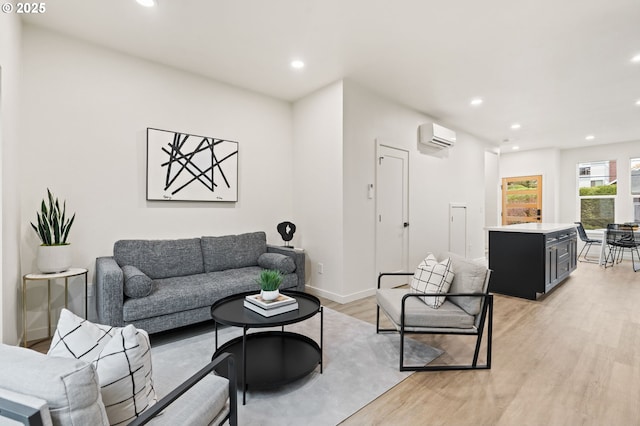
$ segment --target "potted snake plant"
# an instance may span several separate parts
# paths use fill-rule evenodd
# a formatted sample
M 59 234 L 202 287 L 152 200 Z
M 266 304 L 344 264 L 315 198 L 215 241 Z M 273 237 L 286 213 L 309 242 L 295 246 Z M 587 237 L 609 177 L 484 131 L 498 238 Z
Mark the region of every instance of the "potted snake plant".
M 41 241 L 41 245 L 38 247 L 37 260 L 37 266 L 40 271 L 44 273 L 53 273 L 66 271 L 70 267 L 72 262 L 71 251 L 71 246 L 68 240 L 69 233 L 75 218 L 75 213 L 69 218 L 66 213 L 66 201 L 63 202 L 61 207 L 59 200 L 55 198 L 49 189 L 47 189 L 47 198 L 42 200 L 40 210 L 37 214 L 37 225 L 32 222 L 31 225 Z

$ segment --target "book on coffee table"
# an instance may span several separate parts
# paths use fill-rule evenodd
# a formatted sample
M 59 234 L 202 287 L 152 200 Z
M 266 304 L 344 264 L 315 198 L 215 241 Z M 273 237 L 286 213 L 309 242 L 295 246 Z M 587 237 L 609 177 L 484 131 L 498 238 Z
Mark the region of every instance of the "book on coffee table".
M 299 308 L 297 301 L 296 302 L 294 298 L 294 303 L 290 303 L 273 308 L 265 309 L 247 300 L 244 301 L 244 307 L 249 309 L 257 313 L 266 317 L 269 317 L 277 315 L 296 310 Z
M 296 304 L 297 307 L 297 302 L 295 298 L 291 297 L 281 294 L 276 299 L 272 300 L 263 300 L 259 293 L 252 295 L 245 296 L 245 300 L 263 309 L 268 310 L 273 309 L 292 304 Z

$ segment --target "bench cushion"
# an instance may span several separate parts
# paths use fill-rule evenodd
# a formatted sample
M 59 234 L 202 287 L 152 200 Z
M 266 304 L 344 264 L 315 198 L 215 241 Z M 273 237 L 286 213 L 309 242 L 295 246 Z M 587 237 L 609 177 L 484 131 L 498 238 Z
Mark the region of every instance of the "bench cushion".
M 467 313 L 458 306 L 446 300 L 438 309 L 433 309 L 427 306 L 417 297 L 411 297 L 407 299 L 405 309 L 405 329 L 409 331 L 417 331 L 413 329 L 423 327 L 445 329 L 468 329 L 471 331 L 475 330 L 474 323 L 475 318 Z M 393 288 L 391 289 L 378 289 L 376 294 L 377 304 L 380 306 L 399 331 L 401 322 L 401 309 L 402 299 L 405 294 L 409 294 L 409 290 L 404 288 Z
M 486 266 L 478 262 L 467 259 L 454 253 L 446 252 L 441 254 L 442 257 L 449 257 L 452 262 L 452 270 L 454 277 L 449 290 L 450 293 L 483 293 L 487 291 L 484 287 L 486 275 L 488 270 Z M 469 315 L 477 315 L 480 311 L 483 298 L 475 297 L 454 296 L 447 299 L 456 304 L 466 311 Z
M 10 367 L 0 368 L 0 387 L 16 392 L 40 398 L 46 401 L 54 424 L 95 425 L 109 425 L 99 388 L 97 372 L 91 364 L 80 360 L 57 357 L 50 357 L 32 350 L 28 349 L 0 344 L 0 365 Z

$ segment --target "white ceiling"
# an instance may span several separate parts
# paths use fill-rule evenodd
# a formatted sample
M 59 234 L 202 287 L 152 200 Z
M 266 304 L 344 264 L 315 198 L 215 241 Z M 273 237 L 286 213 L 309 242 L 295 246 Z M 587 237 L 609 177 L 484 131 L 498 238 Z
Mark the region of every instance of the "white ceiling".
M 292 102 L 338 79 L 347 78 L 398 102 L 435 117 L 442 124 L 454 126 L 508 149 L 515 144 L 524 149 L 578 146 L 640 140 L 640 106 L 634 105 L 640 98 L 640 63 L 633 64 L 629 59 L 640 52 L 640 0 L 257 0 L 160 0 L 157 9 L 145 9 L 131 0 L 57 0 L 47 2 L 45 14 L 24 16 L 24 21 L 128 53 Z M 293 58 L 303 58 L 306 68 L 294 71 L 288 65 Z M 485 99 L 481 107 L 471 107 L 468 102 L 476 96 Z M 516 121 L 523 126 L 516 132 L 509 127 Z M 584 140 L 587 134 L 596 135 L 593 141 Z

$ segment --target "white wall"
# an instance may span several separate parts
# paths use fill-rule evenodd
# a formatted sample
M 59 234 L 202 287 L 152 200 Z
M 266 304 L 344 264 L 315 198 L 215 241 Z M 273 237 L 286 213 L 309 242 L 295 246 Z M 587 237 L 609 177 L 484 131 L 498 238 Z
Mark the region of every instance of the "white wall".
M 621 223 L 633 221 L 633 202 L 630 193 L 630 158 L 640 158 L 640 141 L 586 147 L 577 149 L 562 150 L 559 179 L 561 221 L 566 222 L 580 221 L 579 204 L 577 198 L 578 187 L 577 174 L 577 163 L 604 160 L 617 160 L 617 176 L 618 180 L 615 207 L 615 223 Z
M 499 153 L 488 150 L 485 154 L 485 174 L 484 178 L 485 186 L 485 227 L 498 226 L 501 222 L 500 212 L 501 206 L 501 198 L 499 170 Z M 488 250 L 488 230 L 485 233 L 485 251 Z
M 554 223 L 560 221 L 560 206 L 559 201 L 561 196 L 558 179 L 560 168 L 561 151 L 557 149 L 540 149 L 540 150 L 506 153 L 501 154 L 499 162 L 500 174 L 500 178 L 536 175 L 542 175 L 543 188 L 542 189 L 542 222 Z
M 307 273 L 309 290 L 337 301 L 344 292 L 343 269 L 344 255 L 343 234 L 343 135 L 343 82 L 336 82 L 296 102 L 293 108 L 294 138 L 293 150 L 294 154 L 293 169 L 294 215 L 297 219 L 297 228 L 301 233 L 300 246 L 305 249 L 307 256 Z M 323 273 L 319 272 L 318 264 L 323 264 Z
M 21 23 L 17 14 L 1 14 L 0 19 L 0 150 L 1 192 L 0 199 L 2 200 L 0 237 L 2 241 L 0 256 L 2 260 L 0 267 L 0 274 L 2 281 L 0 285 L 0 343 L 17 344 L 19 337 L 15 324 L 20 314 L 21 299 L 19 298 L 21 281 L 19 264 L 20 260 L 19 253 L 20 217 L 18 188 L 16 184 L 19 180 L 18 171 L 17 151 L 19 143 L 18 119 L 19 110 L 20 66 Z
M 410 243 L 409 264 L 412 269 L 429 251 L 438 252 L 448 250 L 449 202 L 467 203 L 468 258 L 484 257 L 484 152 L 492 147 L 468 134 L 458 130 L 456 146 L 435 156 L 427 153 L 417 141 L 417 129 L 420 124 L 434 121 L 430 117 L 386 99 L 350 81 L 345 81 L 344 112 L 344 245 L 345 260 L 344 287 L 341 301 L 347 301 L 372 293 L 376 283 L 375 252 L 375 200 L 367 199 L 366 185 L 375 182 L 375 153 L 376 139 L 386 144 L 409 151 L 409 201 Z
M 264 230 L 270 243 L 283 244 L 275 226 L 284 219 L 296 222 L 292 207 L 292 112 L 290 104 L 157 64 L 135 58 L 28 25 L 24 32 L 24 94 L 23 99 L 20 189 L 23 213 L 20 228 L 22 235 L 22 272 L 35 271 L 35 252 L 39 242 L 29 225 L 48 187 L 67 202 L 67 209 L 78 214 L 69 238 L 74 248 L 74 265 L 90 269 L 91 282 L 96 257 L 111 254 L 114 241 L 126 238 L 172 238 L 227 234 Z M 147 202 L 145 198 L 146 127 L 153 127 L 239 141 L 239 199 L 238 203 Z M 293 245 L 306 231 L 300 227 Z M 82 312 L 80 300 L 74 300 L 75 306 Z M 41 297 L 34 290 L 32 295 L 35 301 Z M 80 280 L 73 291 L 81 292 Z

